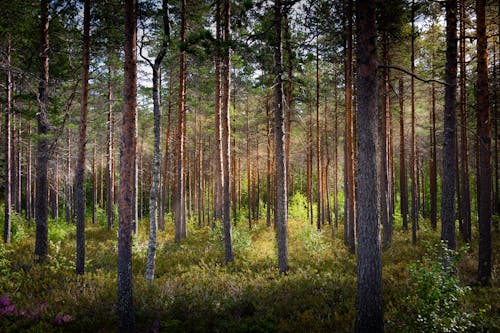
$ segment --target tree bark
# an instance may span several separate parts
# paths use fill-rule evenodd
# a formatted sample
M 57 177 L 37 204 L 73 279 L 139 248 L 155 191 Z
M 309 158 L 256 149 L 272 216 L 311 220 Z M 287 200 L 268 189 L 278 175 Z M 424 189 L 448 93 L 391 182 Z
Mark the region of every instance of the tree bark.
M 181 48 L 179 58 L 179 65 L 180 69 L 179 74 L 179 110 L 178 114 L 177 145 L 177 181 L 175 211 L 175 240 L 178 244 L 181 240 L 181 239 L 186 237 L 185 227 L 186 219 L 185 194 L 184 165 L 184 127 L 186 90 L 185 86 L 186 82 L 186 66 L 185 62 L 186 54 L 185 48 L 186 36 L 186 0 L 181 0 L 181 31 L 180 36 Z
M 248 99 L 247 97 L 246 104 L 246 108 L 245 106 L 246 112 L 246 149 L 247 171 L 247 201 L 248 221 L 248 225 L 250 230 L 252 227 L 252 222 L 251 205 L 252 201 L 251 188 L 251 179 L 250 156 L 250 147 L 249 130 L 250 132 L 249 125 L 249 112 Z
M 216 34 L 217 46 L 215 52 L 215 135 L 216 148 L 215 163 L 216 169 L 214 200 L 215 205 L 214 209 L 215 215 L 214 213 L 215 220 L 221 220 L 223 213 L 223 189 L 224 171 L 223 164 L 222 119 L 222 69 L 222 57 L 221 50 L 223 47 L 223 32 L 221 27 L 222 15 L 221 0 L 216 0 L 216 10 L 215 14 L 216 24 Z
M 231 72 L 231 47 L 230 0 L 224 0 L 224 48 L 222 74 L 223 75 L 222 96 L 222 110 L 221 114 L 222 132 L 223 178 L 223 216 L 224 234 L 225 260 L 226 264 L 234 261 L 233 247 L 232 242 L 231 207 L 231 190 L 230 186 L 231 174 L 231 167 L 230 163 L 231 159 L 230 134 L 230 94 Z
M 379 112 L 378 127 L 379 140 L 378 144 L 379 148 L 379 164 L 378 175 L 379 183 L 380 203 L 379 207 L 381 223 L 383 230 L 383 244 L 388 247 L 392 244 L 392 226 L 390 216 L 389 202 L 388 179 L 388 165 L 387 161 L 388 157 L 387 146 L 387 116 L 390 111 L 389 92 L 389 69 L 385 68 L 383 72 L 383 79 L 382 108 Z M 389 56 L 388 35 L 384 33 L 382 44 L 382 51 L 384 64 L 388 66 Z
M 136 46 L 137 42 L 136 23 L 136 0 L 125 0 L 125 31 L 124 96 L 123 123 L 122 132 L 120 162 L 120 186 L 119 209 L 118 248 L 118 289 L 117 306 L 120 332 L 133 332 L 135 324 L 133 302 L 132 267 L 132 215 L 134 176 L 134 157 L 136 153 L 136 121 L 137 95 L 137 63 Z
M 488 78 L 488 58 L 485 9 L 486 5 L 486 0 L 476 0 L 477 48 L 477 115 L 479 138 L 479 151 L 480 197 L 478 213 L 479 213 L 479 246 L 478 279 L 483 286 L 489 285 L 491 280 L 492 258 L 491 229 L 492 203 L 492 184 L 491 149 L 491 120 L 489 99 Z
M 455 179 L 456 173 L 455 162 L 456 146 L 455 148 L 456 108 L 456 89 L 457 67 L 457 31 L 456 27 L 457 19 L 457 0 L 446 0 L 446 65 L 445 74 L 446 78 L 445 97 L 444 120 L 443 147 L 443 166 L 442 189 L 441 222 L 442 220 L 441 238 L 449 249 L 456 250 L 455 224 Z
M 97 200 L 97 178 L 96 157 L 96 153 L 97 143 L 95 138 L 94 141 L 93 147 L 92 166 L 92 208 L 91 206 L 92 212 L 92 224 L 95 224 L 95 220 Z
M 271 129 L 270 106 L 270 100 L 269 96 L 266 96 L 266 123 L 267 143 L 266 150 L 267 154 L 267 158 L 266 187 L 266 226 L 268 229 L 271 225 L 271 204 L 272 200 L 271 181 Z
M 84 0 L 84 7 L 83 42 L 83 58 L 82 83 L 80 120 L 79 135 L 79 146 L 75 176 L 75 201 L 76 223 L 76 273 L 82 275 L 85 273 L 85 196 L 84 185 L 85 159 L 87 136 L 87 130 L 88 88 L 90 57 L 90 0 Z M 94 210 L 95 194 L 95 183 L 93 182 L 92 191 L 92 201 Z M 93 166 L 93 181 L 94 175 L 95 168 L 94 166 L 95 154 L 94 152 Z
M 48 93 L 49 67 L 49 36 L 48 32 L 49 26 L 49 0 L 40 0 L 41 34 L 41 43 L 40 52 L 41 70 L 39 83 L 37 125 L 37 133 L 39 137 L 37 144 L 36 186 L 35 207 L 36 234 L 35 245 L 35 262 L 43 262 L 47 256 L 48 246 L 48 207 L 47 203 L 48 183 L 47 171 L 50 152 L 49 151 L 49 140 L 47 136 L 49 130 L 48 109 L 49 104 Z
M 9 35 L 7 43 L 6 57 L 8 70 L 6 72 L 5 93 L 6 91 L 5 124 L 5 180 L 4 189 L 5 193 L 4 202 L 4 232 L 3 237 L 4 243 L 11 243 L 11 212 L 12 208 L 11 195 L 11 145 L 11 123 L 12 101 L 12 77 L 10 68 L 11 54 L 11 40 Z
M 355 212 L 354 208 L 355 204 L 354 169 L 353 127 L 352 106 L 352 51 L 353 9 L 353 0 L 349 0 L 347 6 L 347 27 L 346 36 L 347 40 L 345 70 L 345 133 L 346 149 L 345 153 L 346 157 L 346 162 L 345 166 L 346 172 L 346 180 L 345 199 L 347 203 L 346 205 L 345 228 L 347 228 L 346 237 L 346 243 L 350 253 L 355 253 Z
M 463 222 L 462 235 L 464 242 L 471 242 L 471 219 L 470 196 L 468 148 L 467 127 L 467 102 L 466 79 L 466 66 L 465 59 L 466 55 L 465 38 L 465 0 L 461 0 L 460 3 L 460 80 L 460 92 L 461 138 L 461 161 L 462 201 L 461 206 L 462 210 L 461 214 Z
M 108 230 L 112 230 L 115 218 L 114 213 L 115 190 L 114 192 L 114 123 L 113 106 L 112 81 L 112 74 L 113 74 L 111 65 L 108 65 L 108 91 L 107 95 L 108 117 L 107 152 L 106 181 L 106 201 L 107 223 Z
M 282 77 L 283 73 L 282 40 L 282 22 L 283 6 L 281 0 L 276 0 L 274 4 L 274 25 L 276 36 L 276 41 L 274 47 L 275 103 L 275 133 L 276 179 L 276 183 L 280 184 L 277 188 L 275 208 L 275 222 L 277 227 L 278 259 L 278 266 L 280 274 L 285 274 L 288 270 L 288 239 L 287 196 L 287 176 L 285 150 L 285 125 L 284 114 L 283 81 Z
M 160 50 L 153 63 L 149 62 L 152 68 L 153 74 L 152 80 L 153 88 L 152 94 L 153 102 L 154 132 L 154 138 L 153 171 L 149 202 L 149 215 L 150 223 L 148 249 L 146 267 L 146 278 L 149 282 L 153 282 L 156 257 L 157 235 L 158 221 L 157 223 L 158 210 L 160 185 L 161 153 L 160 145 L 161 139 L 161 107 L 160 96 L 161 80 L 160 72 L 161 64 L 167 52 L 170 30 L 168 0 L 162 0 L 162 10 L 164 39 Z
M 358 103 L 357 120 L 358 148 L 358 160 L 359 170 L 357 174 L 357 182 L 358 186 L 356 203 L 358 252 L 357 267 L 358 271 L 355 332 L 384 332 L 382 298 L 382 266 L 378 196 L 377 165 L 376 157 L 377 145 L 377 75 L 375 1 L 359 0 L 356 4 L 357 36 L 357 62 L 358 66 L 357 79 L 357 99 Z
M 339 213 L 338 200 L 338 139 L 339 135 L 338 130 L 338 107 L 337 84 L 335 81 L 334 92 L 334 96 L 335 100 L 334 105 L 334 114 L 335 112 L 334 121 L 334 133 L 333 137 L 334 145 L 333 143 L 334 151 L 334 187 L 333 191 L 334 195 L 334 225 L 336 230 L 338 227 L 338 217 Z M 332 227 L 332 234 L 334 229 Z
M 430 117 L 432 123 L 430 131 L 430 159 L 429 163 L 430 183 L 430 214 L 431 226 L 433 230 L 437 230 L 437 161 L 437 154 L 436 131 L 436 97 L 435 84 L 433 81 L 431 84 L 431 112 Z M 431 68 L 431 74 L 433 78 L 435 74 L 434 63 L 435 55 L 432 51 L 431 60 L 432 63 Z
M 32 199 L 32 158 L 31 135 L 31 121 L 28 121 L 27 146 L 27 160 L 26 183 L 26 218 L 28 222 L 30 226 L 33 215 L 32 204 L 33 204 Z M 69 178 L 68 181 L 69 184 Z
M 411 209 L 412 231 L 412 245 L 417 243 L 417 229 L 419 214 L 418 195 L 417 176 L 418 178 L 417 165 L 417 142 L 415 126 L 416 128 L 415 103 L 415 83 L 414 76 L 411 76 L 411 149 L 411 156 L 410 161 L 411 173 Z M 415 1 L 413 0 L 411 12 L 412 13 L 411 32 L 411 72 L 415 73 L 415 27 L 414 29 L 415 21 Z
M 66 167 L 65 192 L 65 198 L 66 220 L 67 224 L 71 224 L 72 212 L 72 196 L 71 173 L 71 133 L 68 127 L 66 131 L 67 140 L 66 142 L 67 146 Z M 27 197 L 28 199 L 28 194 Z
M 320 231 L 322 226 L 322 213 L 321 215 L 322 208 L 322 204 L 321 163 L 320 135 L 320 116 L 319 112 L 320 108 L 320 85 L 319 62 L 319 51 L 318 40 L 316 40 L 316 157 L 317 179 L 317 221 L 316 219 L 317 230 Z
M 405 146 L 404 111 L 404 84 L 401 76 L 399 79 L 399 96 L 400 118 L 400 203 L 402 219 L 402 225 L 404 230 L 408 230 L 408 198 L 406 169 Z

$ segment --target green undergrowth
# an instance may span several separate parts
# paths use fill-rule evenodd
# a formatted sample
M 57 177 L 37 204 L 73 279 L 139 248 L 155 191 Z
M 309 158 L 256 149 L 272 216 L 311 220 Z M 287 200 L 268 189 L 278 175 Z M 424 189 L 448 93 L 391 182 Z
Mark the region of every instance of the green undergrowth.
M 333 230 L 328 224 L 320 233 L 304 219 L 299 208 L 303 200 L 298 197 L 292 201 L 289 225 L 289 247 L 290 273 L 279 277 L 277 270 L 275 236 L 273 228 L 267 229 L 264 221 L 258 221 L 250 231 L 246 223 L 239 221 L 233 230 L 235 263 L 225 266 L 221 225 L 214 228 L 189 225 L 187 238 L 177 245 L 173 242 L 174 228 L 170 217 L 166 221 L 166 231 L 159 231 L 155 281 L 150 285 L 144 278 L 148 233 L 148 220 L 141 221 L 138 236 L 134 237 L 133 246 L 134 301 L 138 331 L 191 332 L 352 332 L 355 317 L 356 261 L 342 243 L 343 228 Z M 48 260 L 42 265 L 33 264 L 34 228 L 20 218 L 14 222 L 20 231 L 12 244 L 0 246 L 0 298 L 0 316 L 0 332 L 26 331 L 31 332 L 116 332 L 116 229 L 108 231 L 100 213 L 94 225 L 87 221 L 86 238 L 86 275 L 75 276 L 75 227 L 62 221 L 51 221 L 49 228 L 50 247 Z M 500 299 L 496 255 L 492 286 L 485 289 L 476 285 L 477 243 L 454 255 L 453 266 L 458 275 L 442 273 L 439 234 L 427 227 L 428 221 L 423 220 L 420 225 L 418 246 L 411 246 L 411 233 L 402 231 L 396 222 L 393 245 L 383 251 L 383 285 L 386 332 L 437 332 L 484 331 L 495 332 L 500 330 Z M 494 254 L 499 243 L 494 236 Z

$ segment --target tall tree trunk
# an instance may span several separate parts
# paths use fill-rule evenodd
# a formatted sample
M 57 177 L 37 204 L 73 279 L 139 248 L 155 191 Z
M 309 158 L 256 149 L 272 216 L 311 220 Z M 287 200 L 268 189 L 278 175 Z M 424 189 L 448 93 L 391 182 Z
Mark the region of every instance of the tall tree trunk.
M 22 118 L 20 114 L 19 116 L 19 121 L 17 139 L 17 147 L 18 145 L 17 154 L 17 177 L 18 181 L 17 184 L 17 188 L 16 195 L 17 193 L 16 203 L 17 209 L 16 211 L 19 216 L 21 216 L 22 210 L 22 153 L 21 138 Z
M 11 138 L 10 142 L 11 150 L 10 155 L 11 159 L 10 164 L 10 181 L 11 203 L 12 208 L 16 212 L 18 211 L 17 200 L 18 185 L 17 163 L 18 165 L 17 150 L 17 144 L 16 114 L 12 108 L 13 101 L 12 94 L 14 83 L 12 79 L 12 72 L 11 75 L 11 111 L 10 113 L 11 117 L 10 128 L 11 132 L 10 136 Z
M 377 75 L 375 1 L 360 0 L 356 2 L 358 75 L 357 76 L 357 99 L 358 103 L 357 120 L 358 150 L 358 160 L 359 170 L 357 174 L 357 182 L 358 186 L 356 203 L 358 252 L 357 267 L 358 271 L 356 309 L 356 332 L 384 332 L 382 297 L 382 264 L 378 199 L 377 162 L 376 154 L 377 148 Z
M 91 206 L 92 212 L 92 224 L 95 224 L 95 220 L 97 200 L 97 178 L 96 157 L 96 151 L 97 143 L 95 138 L 94 141 L 93 149 L 92 164 L 92 208 Z
M 411 76 L 411 153 L 410 163 L 411 169 L 411 180 L 412 184 L 411 191 L 411 200 L 412 240 L 412 244 L 417 244 L 417 228 L 419 215 L 418 198 L 418 192 L 417 179 L 418 175 L 417 170 L 417 142 L 415 126 L 416 128 L 415 101 L 415 81 L 414 76 Z M 411 36 L 411 73 L 415 72 L 415 30 L 414 26 L 415 24 L 415 1 L 412 0 L 412 6 L 411 13 L 412 11 Z
M 466 55 L 465 38 L 465 0 L 461 0 L 460 3 L 460 80 L 460 92 L 461 138 L 461 162 L 462 194 L 462 201 L 461 206 L 462 210 L 461 214 L 463 222 L 462 236 L 465 242 L 471 242 L 471 219 L 469 173 L 467 126 L 467 102 L 466 79 L 466 66 L 465 59 Z
M 231 175 L 231 167 L 230 163 L 231 159 L 230 134 L 230 93 L 231 71 L 231 37 L 230 30 L 231 26 L 230 21 L 230 0 L 224 0 L 224 47 L 222 75 L 223 75 L 222 110 L 221 114 L 222 130 L 223 175 L 223 216 L 224 234 L 225 256 L 225 262 L 230 263 L 234 261 L 232 238 L 231 215 L 230 217 L 231 197 L 230 185 Z
M 456 100 L 457 57 L 457 31 L 456 27 L 457 19 L 457 0 L 446 0 L 446 7 L 446 75 L 445 99 L 444 118 L 443 149 L 443 166 L 442 189 L 441 222 L 442 220 L 441 238 L 449 249 L 456 250 L 455 223 L 455 176 L 456 172 L 455 157 Z
M 137 149 L 134 155 L 133 168 L 133 176 L 132 199 L 132 233 L 137 236 L 139 223 L 142 215 L 142 199 L 143 197 L 141 192 L 142 188 L 142 178 L 140 177 L 140 173 L 142 169 L 142 156 L 143 144 L 144 140 L 141 140 L 141 148 L 138 154 Z M 134 138 L 137 148 L 139 125 L 138 127 L 139 116 L 136 109 L 135 111 L 135 127 Z M 142 136 L 144 135 L 142 132 Z
M 36 194 L 35 198 L 36 202 L 35 216 L 36 226 L 35 253 L 35 261 L 40 262 L 44 261 L 47 255 L 48 245 L 48 208 L 47 204 L 48 182 L 47 172 L 49 156 L 49 141 L 47 135 L 49 130 L 48 109 L 49 105 L 48 92 L 49 68 L 49 36 L 48 32 L 49 26 L 49 0 L 40 0 L 41 34 L 41 43 L 40 50 L 41 70 L 39 84 L 37 123 L 37 133 L 39 137 L 37 144 L 36 186 Z
M 277 233 L 278 253 L 278 266 L 280 274 L 285 274 L 288 270 L 288 233 L 287 200 L 287 176 L 285 150 L 285 126 L 284 113 L 283 82 L 282 78 L 283 72 L 282 59 L 282 20 L 283 6 L 281 0 L 276 0 L 274 4 L 274 26 L 276 34 L 276 41 L 274 47 L 275 101 L 275 132 L 276 182 L 280 184 L 277 188 L 275 208 L 275 220 Z
M 11 95 L 12 89 L 12 79 L 10 67 L 11 55 L 11 39 L 9 35 L 7 42 L 6 58 L 7 62 L 6 80 L 5 85 L 6 89 L 5 126 L 5 174 L 4 189 L 5 193 L 4 202 L 4 232 L 3 237 L 4 243 L 11 243 L 11 211 L 12 207 L 11 196 L 11 144 L 11 125 L 12 99 Z
M 330 226 L 332 223 L 331 211 L 330 198 L 330 192 L 329 173 L 331 161 L 330 154 L 329 143 L 329 135 L 328 137 L 329 127 L 328 120 L 330 116 L 329 108 L 327 100 L 325 96 L 324 119 L 324 125 L 323 138 L 324 152 L 323 156 L 326 161 L 324 161 L 323 176 L 323 190 L 324 195 L 323 204 L 324 217 Z
M 477 115 L 479 139 L 480 193 L 481 201 L 479 201 L 479 251 L 478 274 L 479 282 L 483 285 L 488 285 L 491 279 L 492 259 L 491 230 L 492 202 L 492 178 L 491 155 L 491 120 L 489 99 L 488 78 L 488 58 L 485 9 L 486 5 L 486 0 L 476 0 L 477 48 L 477 57 L 478 61 L 477 68 Z
M 378 144 L 379 148 L 379 166 L 378 173 L 379 183 L 380 203 L 379 207 L 381 223 L 383 227 L 383 244 L 386 246 L 390 246 L 392 242 L 392 225 L 389 216 L 391 215 L 388 202 L 389 193 L 388 188 L 388 165 L 387 160 L 388 156 L 387 149 L 387 116 L 390 111 L 389 92 L 389 69 L 385 68 L 383 72 L 383 81 L 382 108 L 379 112 L 379 124 L 378 128 L 379 140 Z M 389 62 L 389 50 L 387 33 L 384 33 L 382 44 L 382 52 L 384 65 L 388 66 Z
M 285 15 L 285 25 L 284 23 L 285 31 L 285 43 L 284 48 L 287 54 L 287 85 L 286 100 L 287 104 L 286 113 L 286 132 L 285 136 L 286 142 L 286 162 L 287 178 L 288 176 L 287 182 L 290 186 L 289 193 L 293 196 L 293 182 L 290 184 L 290 177 L 293 177 L 290 166 L 290 149 L 291 127 L 291 123 L 293 107 L 293 55 L 292 48 L 290 27 L 288 15 Z
M 215 214 L 214 216 L 216 220 L 221 220 L 223 211 L 223 185 L 224 173 L 223 164 L 222 119 L 222 68 L 222 57 L 221 50 L 223 47 L 223 40 L 221 24 L 222 20 L 222 11 L 221 0 L 216 0 L 216 10 L 215 14 L 216 24 L 216 37 L 218 45 L 217 45 L 215 53 L 215 135 L 216 148 L 215 163 L 216 169 L 214 200 L 215 205 L 214 210 Z
M 136 46 L 137 42 L 136 23 L 136 0 L 125 0 L 125 29 L 124 100 L 123 121 L 120 160 L 120 186 L 119 209 L 118 248 L 118 266 L 117 270 L 118 278 L 118 290 L 117 306 L 120 332 L 133 332 L 135 322 L 133 304 L 132 265 L 132 215 L 134 176 L 134 157 L 136 153 L 136 121 L 137 95 L 137 61 Z
M 322 213 L 321 215 L 322 208 L 322 204 L 321 197 L 322 199 L 321 176 L 321 164 L 320 135 L 320 117 L 319 113 L 320 107 L 320 85 L 319 62 L 319 47 L 317 37 L 316 40 L 316 157 L 317 179 L 317 229 L 320 232 L 322 224 Z
M 339 135 L 338 130 L 338 109 L 337 82 L 335 82 L 334 89 L 334 99 L 335 97 L 334 106 L 334 114 L 335 112 L 334 121 L 334 133 L 333 138 L 334 144 L 333 142 L 334 150 L 334 187 L 333 191 L 334 195 L 334 225 L 336 230 L 338 227 L 338 217 L 339 213 L 338 200 L 338 139 Z M 332 227 L 332 232 L 334 230 Z
M 493 43 L 493 64 L 495 64 L 493 67 L 493 80 L 494 84 L 493 89 L 493 108 L 492 112 L 494 137 L 495 141 L 493 148 L 493 169 L 495 173 L 494 180 L 494 195 L 493 199 L 494 209 L 495 214 L 500 215 L 500 191 L 498 174 L 498 170 L 500 167 L 498 163 L 498 152 L 500 148 L 498 145 L 498 127 L 499 119 L 500 115 L 498 105 L 498 95 L 499 83 L 497 73 L 498 68 L 497 61 L 497 48 L 495 47 L 496 43 Z M 500 34 L 500 26 L 498 26 L 499 36 Z M 498 222 L 496 226 L 498 227 Z
M 346 221 L 345 225 L 347 229 L 346 237 L 346 243 L 350 253 L 355 253 L 355 212 L 354 208 L 355 204 L 354 169 L 353 125 L 352 108 L 352 52 L 353 8 L 353 0 L 349 0 L 347 6 L 347 27 L 346 36 L 347 40 L 345 70 L 345 120 L 346 162 L 345 166 L 347 179 L 345 192 L 345 199 L 347 203 L 346 208 Z
M 26 218 L 30 226 L 33 215 L 32 206 L 32 158 L 31 135 L 31 121 L 28 120 L 27 147 L 27 160 L 26 183 Z M 68 181 L 69 184 L 69 178 Z
M 437 169 L 436 171 L 437 163 L 437 155 L 436 132 L 436 99 L 435 84 L 436 83 L 432 82 L 431 89 L 431 114 L 430 116 L 432 124 L 430 131 L 430 143 L 431 141 L 430 150 L 430 160 L 429 164 L 430 174 L 430 212 L 431 226 L 433 230 L 437 230 Z M 432 77 L 434 77 L 434 64 L 432 64 Z M 432 56 L 432 62 L 434 57 L 434 53 Z
M 77 163 L 75 173 L 75 202 L 76 224 L 76 274 L 84 274 L 85 268 L 85 195 L 84 184 L 85 162 L 87 135 L 87 121 L 88 99 L 88 88 L 90 57 L 90 0 L 84 0 L 84 7 L 83 42 L 83 47 L 82 51 L 83 55 L 82 83 L 81 102 L 78 152 Z M 95 185 L 93 180 L 92 185 L 92 208 L 94 208 L 95 196 Z M 94 181 L 95 165 L 95 155 L 94 153 L 92 176 Z
M 169 92 L 167 112 L 167 126 L 165 140 L 164 172 L 165 181 L 163 185 L 163 196 L 162 203 L 167 211 L 171 211 L 171 202 L 172 194 L 167 192 L 172 192 L 173 187 L 171 183 L 171 166 L 173 163 L 170 159 L 170 151 L 171 123 L 173 103 L 173 76 L 174 75 L 170 74 L 169 79 Z M 164 223 L 160 223 L 160 230 L 164 230 Z M 160 222 L 162 222 L 162 217 L 160 217 Z
M 107 223 L 108 230 L 112 230 L 115 218 L 114 213 L 114 203 L 115 199 L 114 182 L 114 123 L 113 106 L 112 81 L 112 74 L 113 74 L 111 65 L 108 65 L 108 94 L 107 92 L 108 119 L 107 150 L 106 182 L 106 201 Z
M 408 197 L 407 182 L 406 169 L 405 146 L 404 111 L 404 82 L 401 76 L 399 79 L 399 96 L 400 118 L 400 203 L 402 219 L 403 227 L 404 231 L 408 229 Z
M 159 191 L 160 189 L 161 150 L 160 146 L 161 138 L 161 104 L 160 99 L 161 77 L 160 72 L 161 64 L 167 52 L 170 30 L 168 0 L 162 0 L 162 11 L 164 30 L 163 43 L 153 63 L 149 62 L 152 68 L 153 74 L 152 80 L 153 88 L 152 94 L 153 102 L 154 130 L 154 138 L 153 171 L 149 202 L 149 215 L 150 223 L 148 249 L 146 267 L 146 278 L 149 282 L 153 282 L 156 257 L 157 237 L 157 230 L 158 224 L 157 220 L 159 199 L 161 199 Z
M 500 190 L 499 167 L 500 169 L 499 160 L 499 149 L 500 151 L 499 140 L 500 138 L 498 129 L 500 121 L 500 112 L 498 96 L 499 84 L 497 72 L 499 66 L 495 65 L 493 71 L 493 80 L 494 84 L 493 89 L 493 103 L 494 107 L 492 111 L 493 115 L 493 120 L 494 140 L 495 140 L 493 152 L 494 152 L 493 164 L 494 176 L 494 212 L 498 215 L 500 215 Z M 497 63 L 497 50 L 493 42 L 493 64 L 498 64 Z M 500 24 L 498 28 L 500 36 Z
M 389 106 L 387 116 L 387 133 L 388 155 L 387 164 L 388 172 L 388 188 L 389 196 L 388 200 L 389 208 L 389 221 L 391 228 L 393 227 L 395 208 L 395 182 L 394 159 L 394 145 L 393 126 L 390 94 L 388 100 Z M 389 86 L 390 84 L 390 72 L 389 74 Z
M 308 139 L 307 146 L 307 194 L 308 210 L 308 214 L 310 221 L 311 226 L 314 224 L 313 199 L 313 193 L 312 189 L 313 183 L 312 167 L 313 161 L 313 152 L 312 154 L 313 147 L 312 116 L 312 107 L 310 102 L 308 106 L 309 111 L 308 120 L 308 132 L 307 137 L 308 135 L 307 141 Z
M 267 156 L 267 161 L 266 184 L 266 226 L 268 229 L 271 225 L 271 203 L 272 199 L 271 188 L 271 145 L 271 129 L 270 106 L 270 99 L 268 95 L 266 98 L 266 122 L 267 144 L 266 148 Z
M 67 128 L 66 133 L 67 139 L 66 143 L 67 145 L 66 168 L 65 191 L 65 211 L 67 225 L 71 223 L 72 211 L 72 196 L 71 173 L 71 133 L 69 128 Z
M 180 40 L 182 47 L 181 47 L 179 63 L 180 68 L 179 75 L 179 104 L 177 138 L 177 178 L 175 220 L 175 240 L 178 244 L 182 238 L 186 237 L 185 230 L 186 217 L 185 196 L 184 165 L 184 134 L 185 108 L 186 90 L 185 86 L 186 82 L 186 63 L 185 65 L 186 51 L 184 50 L 186 39 L 186 0 L 181 0 L 181 27 Z
M 100 208 L 103 208 L 104 206 L 104 159 L 102 155 L 101 155 L 99 159 L 99 199 L 98 203 Z
M 459 136 L 458 126 L 459 124 L 455 121 L 455 166 L 456 174 L 455 172 L 456 200 L 456 219 L 458 220 L 459 230 L 461 234 L 463 229 L 462 208 L 461 184 L 460 177 L 460 170 L 459 159 L 460 153 L 459 140 L 458 136 Z
M 58 152 L 59 151 L 55 150 L 53 161 L 54 165 L 52 171 L 52 177 L 51 182 L 53 183 L 49 187 L 49 198 L 51 210 L 51 216 L 54 220 L 58 220 Z M 18 176 L 15 172 L 15 189 L 13 192 L 15 193 L 14 202 L 14 207 L 16 207 L 17 212 L 17 195 L 18 191 L 17 186 Z M 17 167 L 17 158 L 14 158 Z M 17 151 L 16 154 L 17 156 Z
M 250 156 L 250 151 L 249 126 L 249 114 L 248 97 L 247 97 L 245 109 L 246 109 L 246 149 L 247 171 L 247 201 L 248 221 L 248 225 L 250 230 L 252 227 L 252 222 L 251 205 L 252 201 L 251 188 L 251 179 Z

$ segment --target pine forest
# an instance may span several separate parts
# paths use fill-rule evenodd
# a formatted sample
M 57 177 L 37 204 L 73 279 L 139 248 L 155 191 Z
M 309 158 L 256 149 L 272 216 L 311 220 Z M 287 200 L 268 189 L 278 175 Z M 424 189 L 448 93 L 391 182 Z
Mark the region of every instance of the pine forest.
M 0 0 L 0 234 L 0 332 L 500 332 L 500 142 L 500 3 L 495 0 Z

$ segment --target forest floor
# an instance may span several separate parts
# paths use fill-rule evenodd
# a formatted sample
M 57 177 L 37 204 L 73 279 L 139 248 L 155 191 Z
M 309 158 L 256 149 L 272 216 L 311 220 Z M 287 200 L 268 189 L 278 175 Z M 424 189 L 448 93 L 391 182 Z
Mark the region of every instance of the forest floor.
M 179 246 L 173 242 L 173 225 L 168 218 L 166 232 L 159 232 L 155 279 L 151 286 L 144 278 L 148 234 L 147 219 L 141 221 L 139 235 L 133 239 L 134 302 L 138 332 L 352 332 L 355 318 L 356 266 L 355 256 L 347 252 L 342 240 L 343 228 L 333 229 L 327 224 L 320 233 L 307 222 L 303 212 L 291 207 L 289 225 L 289 275 L 278 276 L 274 230 L 265 228 L 265 221 L 258 221 L 250 231 L 243 215 L 234 230 L 235 263 L 225 267 L 221 230 L 189 224 L 188 237 Z M 62 221 L 52 221 L 49 227 L 50 250 L 47 262 L 41 265 L 33 264 L 34 228 L 14 220 L 14 243 L 0 246 L 0 332 L 32 332 L 116 332 L 116 298 L 117 230 L 106 230 L 104 213 L 98 209 L 96 225 L 88 222 L 86 233 L 86 275 L 75 276 L 75 227 Z M 460 251 L 456 277 L 441 273 L 439 233 L 430 229 L 428 220 L 421 220 L 417 246 L 411 245 L 411 233 L 402 231 L 396 216 L 393 246 L 383 251 L 383 289 L 386 332 L 479 332 L 500 332 L 500 287 L 498 270 L 499 232 L 495 230 L 493 236 L 494 271 L 491 287 L 480 287 L 475 283 L 477 260 L 477 242 Z

